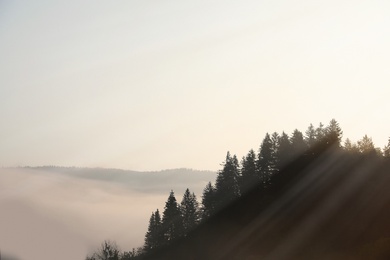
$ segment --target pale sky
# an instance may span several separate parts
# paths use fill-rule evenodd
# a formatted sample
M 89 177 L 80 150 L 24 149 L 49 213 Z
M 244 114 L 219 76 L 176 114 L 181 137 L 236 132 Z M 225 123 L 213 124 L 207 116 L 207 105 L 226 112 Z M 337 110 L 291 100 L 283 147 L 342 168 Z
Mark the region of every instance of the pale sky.
M 116 1 L 19 1 L 3 0 L 0 4 L 0 166 L 51 165 L 90 167 L 107 167 L 137 170 L 154 170 L 183 167 L 199 169 L 218 170 L 228 150 L 242 157 L 251 148 L 257 150 L 266 132 L 285 131 L 290 134 L 295 127 L 304 132 L 309 124 L 327 123 L 334 117 L 340 124 L 346 137 L 356 141 L 368 133 L 378 147 L 383 147 L 390 136 L 390 14 L 390 1 L 327 0 L 323 1 L 300 0 L 244 1 L 152 1 L 138 0 Z

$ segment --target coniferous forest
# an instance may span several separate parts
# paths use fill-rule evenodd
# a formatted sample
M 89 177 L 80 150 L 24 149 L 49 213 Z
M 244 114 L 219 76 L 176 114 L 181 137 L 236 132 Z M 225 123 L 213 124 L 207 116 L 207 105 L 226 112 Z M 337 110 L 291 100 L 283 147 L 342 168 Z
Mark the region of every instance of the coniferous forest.
M 296 129 L 289 136 L 286 132 L 266 134 L 257 151 L 251 150 L 240 159 L 228 152 L 214 183 L 210 182 L 206 185 L 200 199 L 187 188 L 180 202 L 176 199 L 174 191 L 170 191 L 163 209 L 157 209 L 151 214 L 143 246 L 131 251 L 122 252 L 113 241 L 104 241 L 98 250 L 86 257 L 86 260 L 168 259 L 390 259 L 390 141 L 382 148 L 375 147 L 371 138 L 366 135 L 354 144 L 347 138 L 342 142 L 343 132 L 337 121 L 332 119 L 327 126 L 320 124 L 316 127 L 311 124 L 303 133 Z

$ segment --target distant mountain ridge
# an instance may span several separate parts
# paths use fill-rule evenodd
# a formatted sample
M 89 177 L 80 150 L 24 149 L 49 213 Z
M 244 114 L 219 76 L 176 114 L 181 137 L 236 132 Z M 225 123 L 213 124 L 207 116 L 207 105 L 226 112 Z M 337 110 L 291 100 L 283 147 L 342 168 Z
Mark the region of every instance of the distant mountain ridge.
M 187 188 L 194 192 L 200 199 L 204 186 L 210 181 L 214 181 L 217 172 L 202 170 L 197 170 L 186 168 L 169 169 L 158 171 L 138 171 L 109 168 L 91 168 L 73 167 L 51 166 L 39 166 L 37 167 L 22 167 L 25 169 L 36 171 L 42 171 L 65 175 L 71 177 L 95 180 L 100 181 L 111 182 L 125 186 L 125 187 L 139 192 L 157 193 L 166 192 L 172 190 L 181 194 Z

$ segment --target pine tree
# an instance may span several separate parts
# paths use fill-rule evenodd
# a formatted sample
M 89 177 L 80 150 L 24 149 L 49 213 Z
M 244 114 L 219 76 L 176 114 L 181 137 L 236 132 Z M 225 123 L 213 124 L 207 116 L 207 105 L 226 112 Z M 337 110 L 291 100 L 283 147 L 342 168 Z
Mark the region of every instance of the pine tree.
M 186 234 L 191 230 L 198 224 L 200 220 L 199 205 L 196 199 L 196 197 L 194 193 L 190 193 L 189 189 L 187 188 L 183 196 L 180 207 L 181 215 L 183 223 L 183 230 L 184 234 Z
M 223 168 L 218 174 L 216 181 L 216 205 L 218 209 L 220 209 L 239 197 L 240 193 L 239 188 L 239 166 L 238 161 L 236 156 L 231 157 L 229 152 L 227 152 L 225 163 L 223 164 Z
M 247 156 L 243 158 L 242 162 L 240 187 L 241 193 L 245 193 L 260 182 L 260 179 L 256 172 L 256 156 L 255 152 L 252 149 L 248 152 Z
M 182 223 L 181 213 L 173 191 L 171 191 L 167 201 L 165 205 L 163 214 L 162 223 L 162 230 L 164 238 L 164 242 L 167 243 L 179 237 L 183 234 L 183 221 Z
M 210 181 L 206 186 L 203 191 L 202 200 L 202 220 L 205 220 L 216 212 L 216 191 Z

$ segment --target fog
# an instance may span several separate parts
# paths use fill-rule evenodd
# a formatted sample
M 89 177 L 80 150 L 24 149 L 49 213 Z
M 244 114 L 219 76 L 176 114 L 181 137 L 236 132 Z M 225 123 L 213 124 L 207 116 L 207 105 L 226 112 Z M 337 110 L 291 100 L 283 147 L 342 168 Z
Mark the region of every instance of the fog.
M 215 178 L 215 173 L 182 169 L 157 172 L 138 172 L 102 169 L 62 168 L 42 167 L 44 168 L 28 168 L 0 169 L 0 205 L 1 209 L 0 228 L 0 249 L 3 255 L 10 259 L 36 259 L 47 260 L 84 259 L 86 254 L 97 248 L 103 240 L 108 239 L 115 240 L 122 250 L 130 250 L 143 244 L 143 240 L 151 213 L 158 208 L 162 211 L 171 189 L 175 191 L 176 198 L 180 203 L 182 194 L 187 187 L 196 194 L 199 202 L 203 187 Z

